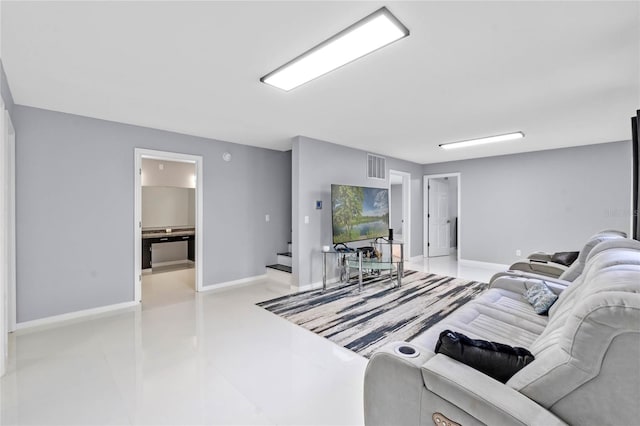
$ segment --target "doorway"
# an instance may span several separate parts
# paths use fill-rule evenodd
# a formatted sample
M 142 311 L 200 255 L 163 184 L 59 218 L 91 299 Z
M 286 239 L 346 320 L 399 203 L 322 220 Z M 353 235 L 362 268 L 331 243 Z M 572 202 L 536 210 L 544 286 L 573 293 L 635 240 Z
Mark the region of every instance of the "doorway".
M 146 289 L 150 281 L 162 282 L 165 286 L 168 280 L 181 281 L 183 286 L 189 285 L 187 297 L 192 297 L 193 292 L 202 291 L 203 227 L 203 182 L 202 157 L 192 155 L 136 148 L 135 157 L 134 270 L 134 300 L 142 303 L 143 293 L 143 281 Z M 173 289 L 168 293 L 155 297 L 154 302 L 178 294 Z M 151 279 L 154 272 L 158 275 Z
M 450 174 L 430 175 L 424 177 L 424 257 L 454 256 L 460 260 L 460 238 L 461 218 L 460 211 L 461 177 L 459 172 Z
M 410 256 L 410 241 L 411 231 L 410 214 L 411 200 L 410 193 L 411 177 L 410 173 L 393 170 L 389 170 L 389 226 L 393 231 L 393 239 L 404 242 L 404 256 L 405 260 L 409 260 Z

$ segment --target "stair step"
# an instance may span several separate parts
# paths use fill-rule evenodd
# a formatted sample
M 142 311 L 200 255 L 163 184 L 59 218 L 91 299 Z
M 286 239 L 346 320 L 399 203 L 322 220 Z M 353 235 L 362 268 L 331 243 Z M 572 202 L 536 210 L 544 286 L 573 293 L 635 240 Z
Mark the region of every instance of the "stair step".
M 292 253 L 290 252 L 284 252 L 282 253 L 277 253 L 277 255 L 289 257 L 292 257 Z
M 286 266 L 291 267 L 292 265 L 292 259 L 291 255 L 283 254 L 278 254 L 276 260 L 277 264 Z
M 284 265 L 280 264 L 274 264 L 272 265 L 268 265 L 265 267 L 269 268 L 284 272 L 291 273 L 292 273 L 292 269 L 291 266 Z

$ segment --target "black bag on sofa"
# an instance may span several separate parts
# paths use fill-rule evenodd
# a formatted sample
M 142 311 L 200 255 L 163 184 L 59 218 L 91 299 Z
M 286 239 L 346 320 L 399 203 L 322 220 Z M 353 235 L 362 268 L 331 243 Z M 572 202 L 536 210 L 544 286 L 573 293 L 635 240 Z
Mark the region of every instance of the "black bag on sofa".
M 441 353 L 472 367 L 501 382 L 505 383 L 517 372 L 529 363 L 534 360 L 534 356 L 526 349 L 489 341 L 472 339 L 463 334 L 449 330 L 445 330 L 440 333 L 435 349 L 435 353 Z
M 571 266 L 579 256 L 579 252 L 576 251 L 572 252 L 560 252 L 554 253 L 551 257 L 551 261 L 557 263 L 567 266 Z

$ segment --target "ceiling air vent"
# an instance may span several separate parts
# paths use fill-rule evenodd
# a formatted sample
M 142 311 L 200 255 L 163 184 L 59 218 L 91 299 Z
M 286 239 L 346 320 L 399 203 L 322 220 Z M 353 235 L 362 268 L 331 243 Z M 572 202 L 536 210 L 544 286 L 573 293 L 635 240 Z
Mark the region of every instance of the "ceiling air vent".
M 386 179 L 386 158 L 371 154 L 367 154 L 367 178 L 379 179 L 383 180 Z

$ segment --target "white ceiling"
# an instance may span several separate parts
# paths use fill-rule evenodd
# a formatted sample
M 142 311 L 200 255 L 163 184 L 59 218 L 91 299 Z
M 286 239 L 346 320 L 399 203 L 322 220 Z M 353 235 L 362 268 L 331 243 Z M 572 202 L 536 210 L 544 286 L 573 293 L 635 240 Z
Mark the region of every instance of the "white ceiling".
M 281 150 L 290 149 L 292 136 L 302 135 L 421 163 L 426 163 L 631 139 L 629 117 L 640 105 L 640 2 L 291 2 L 2 2 L 2 58 L 15 101 L 19 104 Z M 259 82 L 259 78 L 385 4 L 412 32 L 407 38 L 292 91 L 284 92 Z M 527 138 L 516 142 L 446 152 L 437 147 L 440 143 L 510 132 L 522 129 Z

